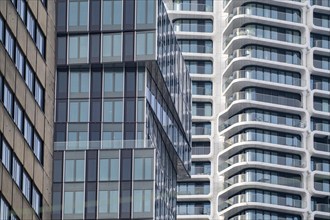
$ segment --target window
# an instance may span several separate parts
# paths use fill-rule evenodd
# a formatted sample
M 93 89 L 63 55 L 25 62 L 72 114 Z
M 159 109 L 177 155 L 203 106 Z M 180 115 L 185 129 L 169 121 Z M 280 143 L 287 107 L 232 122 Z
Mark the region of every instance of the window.
M 144 0 L 138 0 L 140 1 L 136 1 L 136 21 L 137 27 L 144 27 L 153 26 L 156 20 L 155 17 L 156 12 L 155 11 L 155 5 L 156 1 Z
M 99 172 L 99 177 L 100 181 L 109 181 L 118 180 L 119 174 L 119 159 L 117 158 L 108 158 L 110 159 L 102 158 L 104 159 L 100 159 Z
M 30 11 L 31 10 L 27 10 L 27 19 L 26 23 L 27 29 L 29 33 L 33 40 L 35 39 L 35 29 L 36 23 L 35 25 L 35 20 Z
M 135 213 L 142 213 L 151 212 L 153 203 L 152 198 L 152 190 L 148 189 L 142 190 L 135 189 L 137 190 L 134 190 L 133 201 L 133 209 Z
M 42 86 L 37 79 L 36 81 L 35 79 L 35 99 L 40 108 L 43 110 L 44 106 L 44 91 Z
M 102 29 L 104 30 L 119 29 L 121 28 L 122 18 L 122 5 L 123 1 L 121 0 L 105 0 L 103 1 L 102 14 L 102 25 L 103 23 Z
M 38 134 L 35 131 L 34 136 L 34 143 L 33 150 L 36 157 L 42 164 L 43 161 L 43 157 L 42 159 L 43 153 L 42 155 L 43 149 L 43 145 L 41 140 Z
M 70 74 L 70 97 L 88 97 L 89 93 L 90 82 L 89 81 L 89 72 L 81 71 L 71 71 Z
M 17 11 L 23 21 L 24 22 L 25 22 L 25 18 L 26 6 L 26 0 L 17 0 L 16 3 L 16 5 Z
M 88 57 L 88 52 L 89 54 L 88 47 L 88 36 L 70 36 L 69 39 L 69 63 L 87 63 Z
M 21 107 L 17 101 L 15 101 L 14 104 L 14 121 L 17 126 L 22 133 L 23 130 L 23 112 Z
M 12 117 L 13 111 L 13 95 L 11 91 L 5 83 L 4 85 L 4 94 L 3 99 L 4 101 L 4 105 L 6 109 Z
M 153 32 L 138 32 L 136 35 L 136 53 L 137 59 L 141 56 L 142 60 L 144 58 L 146 58 L 146 56 L 151 57 L 153 57 L 155 52 L 155 33 Z
M 123 95 L 123 78 L 124 74 L 122 68 L 114 68 L 110 70 L 105 70 L 104 75 L 104 96 L 107 97 L 122 97 Z
M 9 173 L 11 170 L 11 148 L 10 150 L 9 146 L 5 140 L 3 140 L 2 143 L 2 163 Z
M 36 36 L 36 45 L 39 51 L 44 58 L 45 56 L 45 37 L 43 33 L 39 27 L 37 27 Z
M 27 62 L 26 65 L 25 80 L 25 82 L 31 92 L 33 92 L 34 76 L 34 74 L 31 67 Z
M 87 143 L 88 137 L 87 127 L 83 125 L 72 125 L 74 126 L 69 126 L 68 137 L 68 148 L 73 149 L 84 149 L 87 147 L 88 141 Z
M 120 61 L 121 59 L 121 53 L 122 55 L 121 49 L 122 43 L 121 34 L 104 34 L 103 36 L 102 53 L 103 57 L 102 61 L 104 62 L 115 61 Z
M 68 21 L 69 26 L 69 30 L 79 31 L 83 30 L 87 30 L 88 16 L 89 15 L 88 8 L 88 1 L 86 0 L 70 0 L 69 3 L 69 13 L 68 18 L 69 16 L 69 23 Z
M 24 137 L 27 142 L 28 143 L 31 148 L 32 146 L 32 144 L 33 132 L 31 123 L 28 118 L 25 117 L 24 122 Z
M 18 70 L 22 77 L 24 77 L 24 61 L 25 61 L 21 50 L 17 45 L 16 48 L 16 59 L 15 61 L 16 67 Z
M 29 202 L 31 202 L 31 186 L 32 188 L 31 184 L 31 181 L 29 177 L 25 171 L 23 171 L 23 175 L 22 190 L 24 195 Z
M 104 100 L 103 119 L 104 122 L 123 122 L 123 101 L 121 100 Z
M 9 207 L 6 202 L 5 202 L 3 198 L 0 198 L 0 219 L 8 219 L 9 215 L 10 217 L 10 212 Z
M 12 166 L 13 164 L 12 171 L 12 177 L 15 182 L 18 186 L 20 189 L 21 187 L 21 178 L 22 170 L 22 166 L 15 156 L 14 155 L 13 160 Z
M 65 181 L 68 182 L 73 182 L 84 181 L 84 160 L 82 159 L 66 159 L 65 162 Z
M 89 112 L 88 105 L 88 101 L 71 100 L 69 104 L 69 122 L 87 122 L 88 120 Z
M 64 192 L 64 214 L 82 214 L 84 209 L 84 192 L 82 191 L 75 191 L 73 192 Z
M 41 196 L 37 189 L 33 185 L 32 192 L 32 206 L 34 210 L 37 214 L 38 215 L 40 215 L 41 207 Z
M 12 35 L 6 27 L 5 34 L 5 47 L 9 55 L 13 60 L 14 58 L 14 39 Z
M 152 179 L 153 173 L 153 158 L 135 158 L 134 161 L 134 179 L 137 180 L 148 180 Z
M 4 42 L 4 22 L 0 16 L 0 41 L 3 42 Z
M 100 190 L 99 193 L 99 203 L 98 210 L 100 217 L 111 217 L 105 215 L 106 213 L 109 214 L 116 214 L 118 213 L 119 203 L 119 194 L 118 189 L 114 188 L 112 187 L 114 186 L 109 186 L 114 189 L 108 190 Z

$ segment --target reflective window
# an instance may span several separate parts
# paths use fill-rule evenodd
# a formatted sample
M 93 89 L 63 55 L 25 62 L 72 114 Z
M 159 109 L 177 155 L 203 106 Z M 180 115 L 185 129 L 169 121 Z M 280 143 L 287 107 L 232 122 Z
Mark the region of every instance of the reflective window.
M 39 215 L 41 211 L 41 204 L 42 200 L 41 195 L 37 189 L 33 186 L 32 191 L 32 206 L 35 212 Z
M 213 32 L 213 22 L 212 20 L 192 19 L 178 19 L 174 21 L 174 29 L 175 31 L 192 32 L 202 32 L 209 33 Z
M 65 162 L 65 181 L 68 182 L 75 182 L 84 181 L 84 160 L 82 159 L 66 159 Z
M 122 21 L 122 7 L 123 1 L 121 0 L 103 0 L 102 15 L 102 25 L 103 23 L 102 29 L 105 30 L 118 29 L 118 31 L 121 27 Z
M 124 75 L 123 70 L 122 68 L 112 68 L 104 71 L 104 80 L 103 78 L 104 86 L 104 96 L 107 97 L 122 97 L 123 95 L 123 79 Z
M 211 61 L 202 61 L 186 60 L 185 62 L 189 71 L 189 73 L 194 74 L 212 74 L 213 70 L 213 65 Z
M 104 34 L 103 36 L 102 53 L 103 57 L 102 61 L 104 62 L 115 61 L 119 61 L 121 60 L 122 48 L 122 36 L 119 32 L 118 34 Z
M 64 214 L 82 214 L 84 209 L 84 192 L 82 191 L 72 191 L 74 192 L 69 191 L 65 191 L 64 194 Z
M 142 58 L 142 59 L 151 56 L 149 57 L 154 57 L 155 51 L 155 33 L 153 32 L 140 32 L 136 33 L 136 57 L 137 59 Z
M 102 181 L 111 181 L 118 180 L 119 178 L 119 158 L 114 158 L 114 157 L 115 155 L 112 156 L 113 158 L 103 158 L 104 155 L 103 154 L 101 159 L 100 157 L 99 174 L 99 180 Z M 116 155 L 117 157 L 119 156 L 117 155 Z M 110 155 L 108 156 L 110 157 Z
M 193 102 L 192 105 L 192 115 L 195 116 L 212 116 L 212 103 L 204 102 Z
M 16 67 L 23 78 L 24 78 L 24 64 L 25 58 L 24 60 L 23 54 L 21 50 L 17 45 L 16 47 L 16 57 L 15 61 Z
M 153 166 L 154 168 L 153 161 L 153 151 L 135 151 L 134 160 L 134 179 L 137 180 L 152 180 L 153 178 L 153 171 L 154 173 Z
M 20 189 L 21 185 L 21 180 L 22 170 L 22 166 L 16 157 L 15 155 L 13 158 L 12 175 L 12 177 L 15 182 L 18 186 Z
M 34 75 L 33 71 L 31 67 L 27 62 L 26 64 L 25 80 L 25 82 L 26 84 L 30 90 L 31 91 L 33 92 L 34 90 L 33 91 L 34 81 Z
M 103 121 L 106 122 L 123 122 L 123 101 L 121 100 L 104 100 L 103 106 Z
M 11 148 L 10 150 L 9 146 L 6 141 L 3 140 L 2 143 L 2 159 L 1 157 L 2 163 L 9 173 L 11 170 L 11 156 L 12 158 L 11 152 Z
M 25 171 L 24 170 L 23 175 L 22 188 L 23 194 L 28 201 L 31 202 L 31 190 L 32 186 L 31 185 L 31 181 L 29 177 Z
M 197 53 L 212 53 L 213 51 L 213 42 L 209 40 L 187 40 L 179 39 L 178 42 L 181 48 L 182 52 Z
M 142 27 L 140 28 L 150 27 L 154 27 L 156 19 L 155 20 L 156 10 L 156 1 L 144 0 L 138 0 L 140 1 L 136 1 L 136 24 L 137 28 Z
M 3 102 L 4 105 L 9 114 L 12 116 L 13 112 L 13 94 L 12 92 L 7 85 L 8 84 L 4 84 Z
M 328 28 L 330 28 L 330 15 L 327 14 L 315 13 L 313 15 L 313 21 L 314 25 L 321 27 Z
M 26 20 L 27 29 L 29 33 L 33 40 L 34 38 L 35 40 L 35 33 L 36 27 L 35 29 L 36 23 L 35 25 L 35 20 L 30 10 L 27 10 L 27 22 Z
M 88 97 L 89 95 L 90 83 L 89 74 L 90 76 L 89 72 L 85 71 L 71 71 L 70 74 L 70 97 Z
M 88 14 L 89 16 L 88 9 L 88 1 L 86 0 L 70 0 L 68 6 L 69 7 L 68 14 L 69 20 L 68 22 L 69 26 L 69 30 L 79 31 L 80 30 L 85 30 L 87 29 L 88 21 Z
M 5 47 L 9 55 L 13 60 L 14 58 L 14 39 L 12 35 L 8 29 L 9 28 L 6 28 L 5 33 Z
M 88 36 L 70 36 L 69 39 L 69 63 L 87 63 L 88 53 Z
M 30 147 L 32 147 L 33 129 L 30 121 L 26 116 L 24 119 L 24 137 L 27 142 L 28 143 Z
M 212 95 L 212 82 L 204 81 L 192 81 L 192 94 L 195 95 Z

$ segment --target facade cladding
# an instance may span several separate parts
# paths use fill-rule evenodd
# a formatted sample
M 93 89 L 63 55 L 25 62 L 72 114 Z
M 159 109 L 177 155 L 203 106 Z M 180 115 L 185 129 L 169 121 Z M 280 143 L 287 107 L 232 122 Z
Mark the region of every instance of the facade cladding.
M 0 133 L 0 219 L 12 220 L 21 219 L 50 219 L 52 198 L 51 193 L 52 181 L 53 129 L 54 114 L 55 56 L 55 5 L 54 1 L 38 0 L 31 1 L 19 0 L 2 0 L 0 4 Z
M 324 220 L 330 218 L 330 66 L 330 0 L 167 0 L 166 5 L 192 79 L 192 179 L 178 182 L 178 219 L 205 219 L 254 220 L 258 219 L 287 220 Z
M 176 194 L 177 180 L 189 177 L 191 155 L 191 109 L 190 78 L 188 73 L 162 0 L 157 1 L 143 0 L 106 0 L 98 1 L 76 0 L 57 0 L 57 69 L 56 102 L 54 144 L 53 219 L 176 219 Z

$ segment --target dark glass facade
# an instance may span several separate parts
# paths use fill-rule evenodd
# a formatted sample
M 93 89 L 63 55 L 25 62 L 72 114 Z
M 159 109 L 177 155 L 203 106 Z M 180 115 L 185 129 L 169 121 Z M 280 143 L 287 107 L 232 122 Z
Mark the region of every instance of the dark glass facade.
M 162 1 L 136 0 L 97 0 L 93 1 L 81 0 L 58 0 L 57 5 L 57 71 L 56 104 L 54 143 L 53 219 L 176 219 L 176 180 L 189 177 L 191 154 L 191 81 L 164 6 Z

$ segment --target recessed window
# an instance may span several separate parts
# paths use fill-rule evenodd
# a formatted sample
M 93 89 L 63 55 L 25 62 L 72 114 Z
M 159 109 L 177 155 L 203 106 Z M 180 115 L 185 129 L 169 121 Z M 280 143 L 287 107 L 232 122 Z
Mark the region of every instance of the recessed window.
M 26 199 L 30 202 L 31 202 L 31 190 L 32 186 L 31 185 L 31 181 L 28 175 L 25 171 L 23 171 L 23 175 L 22 188 L 23 193 Z
M 14 155 L 13 160 L 12 177 L 17 185 L 18 185 L 19 189 L 21 186 L 21 180 L 22 170 L 22 166 L 15 156 Z
M 9 114 L 12 116 L 13 112 L 13 94 L 6 84 L 4 84 L 4 94 L 3 99 L 4 105 Z
M 2 164 L 4 165 L 8 172 L 12 171 L 11 170 L 11 148 L 10 150 L 9 146 L 6 141 L 3 140 L 2 143 Z
M 45 37 L 43 33 L 39 27 L 37 27 L 36 32 L 36 45 L 39 51 L 44 58 L 45 55 Z
M 32 137 L 33 132 L 31 123 L 25 116 L 24 123 L 24 137 L 27 142 L 28 143 L 31 148 L 32 146 L 32 141 L 33 135 Z
M 37 103 L 41 108 L 43 111 L 44 103 L 44 90 L 42 86 L 41 85 L 38 80 L 35 80 L 35 99 Z
M 9 55 L 13 60 L 14 58 L 14 39 L 12 35 L 6 27 L 5 36 L 5 47 Z
M 34 210 L 37 214 L 38 215 L 40 215 L 41 207 L 41 195 L 37 189 L 33 185 L 32 192 L 32 206 Z
M 16 67 L 21 75 L 23 78 L 24 76 L 24 60 L 25 62 L 22 51 L 21 50 L 17 45 L 16 47 L 16 57 L 15 61 Z
M 26 64 L 25 80 L 25 82 L 26 84 L 30 90 L 31 91 L 33 91 L 34 78 L 34 74 L 31 67 L 27 62 Z
M 31 10 L 27 10 L 27 22 L 26 20 L 27 29 L 29 33 L 33 40 L 35 39 L 35 20 L 33 16 L 30 11 Z
M 22 108 L 18 102 L 16 100 L 14 103 L 14 121 L 17 126 L 22 133 L 23 130 L 23 112 Z

